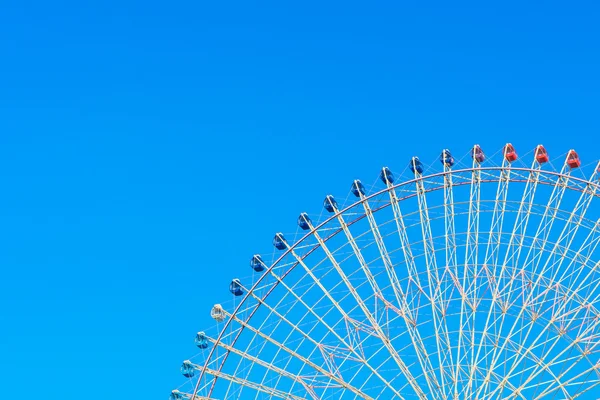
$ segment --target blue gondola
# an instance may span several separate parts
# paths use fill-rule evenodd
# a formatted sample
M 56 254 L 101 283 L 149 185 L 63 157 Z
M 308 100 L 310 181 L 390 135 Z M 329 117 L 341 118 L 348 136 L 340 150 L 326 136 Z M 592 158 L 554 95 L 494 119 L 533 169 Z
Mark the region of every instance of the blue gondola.
M 440 162 L 446 167 L 452 167 L 455 163 L 455 161 L 453 157 L 448 149 L 444 149 L 441 154 L 440 157 Z
M 483 163 L 485 159 L 485 155 L 483 151 L 479 145 L 475 145 L 471 151 L 471 155 L 474 161 L 475 160 L 479 164 Z
M 195 343 L 197 347 L 201 349 L 205 349 L 208 348 L 208 339 L 204 332 L 198 332 L 195 339 Z
M 173 390 L 170 395 L 169 400 L 181 400 L 184 398 L 182 394 L 179 390 Z
M 286 241 L 284 237 L 281 233 L 277 233 L 274 238 L 273 241 L 273 245 L 279 250 L 285 250 L 286 248 Z
M 240 280 L 236 278 L 237 279 L 233 279 L 229 287 L 230 292 L 235 296 L 241 296 L 243 293 L 242 286 Z
M 191 378 L 195 375 L 195 370 L 192 364 L 189 360 L 185 360 L 187 361 L 184 361 L 181 367 L 181 372 L 185 378 Z
M 419 159 L 418 157 L 414 157 L 411 159 L 410 166 L 409 164 L 410 169 L 413 173 L 414 174 L 422 174 L 424 169 L 423 170 L 423 165 Z
M 389 183 L 393 183 L 394 181 L 394 177 L 392 173 L 388 167 L 383 167 L 381 172 L 380 174 L 380 178 L 386 185 Z
M 365 195 L 365 190 L 364 186 L 361 182 L 360 180 L 355 180 L 352 185 L 352 189 L 351 187 L 352 192 L 356 197 L 360 197 L 361 195 Z
M 336 201 L 332 195 L 327 195 L 324 201 L 324 207 L 329 213 L 335 212 L 338 206 Z
M 262 272 L 265 268 L 264 263 L 260 255 L 254 255 L 250 261 L 250 265 L 254 271 L 258 272 Z
M 308 230 L 310 229 L 310 225 L 312 222 L 310 218 L 308 217 L 307 213 L 301 213 L 297 221 L 299 227 L 304 230 Z

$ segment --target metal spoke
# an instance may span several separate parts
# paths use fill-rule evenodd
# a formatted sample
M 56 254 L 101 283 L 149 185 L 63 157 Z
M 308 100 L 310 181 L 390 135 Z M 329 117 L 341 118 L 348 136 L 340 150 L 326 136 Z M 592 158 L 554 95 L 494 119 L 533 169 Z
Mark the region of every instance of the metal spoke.
M 201 352 L 180 367 L 188 381 L 171 392 L 171 400 L 200 400 L 246 398 L 319 399 L 497 399 L 586 398 L 599 389 L 600 376 L 600 163 L 589 175 L 572 149 L 556 171 L 542 145 L 534 149 L 532 162 L 519 160 L 513 146 L 509 144 L 488 158 L 477 144 L 472 149 L 469 167 L 443 150 L 437 167 L 423 165 L 415 156 L 404 173 L 395 175 L 386 167 L 381 170 L 380 179 L 368 190 L 356 179 L 350 191 L 356 198 L 341 205 L 331 196 L 326 197 L 323 214 L 300 214 L 296 234 L 275 234 L 273 259 L 256 255 L 251 258 L 252 279 L 248 272 L 230 283 L 231 300 L 214 306 L 210 316 L 218 323 L 207 333 L 199 332 L 195 341 Z

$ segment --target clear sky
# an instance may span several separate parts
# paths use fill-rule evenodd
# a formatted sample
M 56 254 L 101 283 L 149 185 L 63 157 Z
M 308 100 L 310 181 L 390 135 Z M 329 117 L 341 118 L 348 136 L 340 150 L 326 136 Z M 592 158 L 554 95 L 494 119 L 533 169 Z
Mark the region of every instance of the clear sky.
M 179 371 L 180 362 L 196 353 L 192 337 L 212 322 L 208 315 L 211 304 L 228 299 L 229 279 L 251 275 L 247 260 L 256 252 L 270 253 L 273 232 L 296 232 L 295 220 L 300 211 L 319 213 L 323 197 L 329 193 L 346 196 L 353 178 L 374 182 L 382 165 L 402 171 L 413 154 L 432 162 L 445 146 L 462 155 L 476 142 L 492 153 L 509 141 L 525 153 L 541 142 L 557 157 L 574 147 L 587 165 L 600 157 L 600 6 L 590 2 L 504 2 L 499 6 L 481 5 L 489 2 L 377 2 L 303 2 L 297 7 L 277 2 L 71 2 L 5 1 L 0 12 L 0 278 L 0 399 L 23 393 L 32 398 L 102 400 L 113 398 L 163 399 L 184 380 Z

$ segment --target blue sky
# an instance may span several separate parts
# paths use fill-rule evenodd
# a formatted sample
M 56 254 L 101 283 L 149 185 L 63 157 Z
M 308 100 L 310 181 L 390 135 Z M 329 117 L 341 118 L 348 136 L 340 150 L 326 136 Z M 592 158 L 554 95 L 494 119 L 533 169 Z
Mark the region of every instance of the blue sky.
M 327 193 L 346 195 L 353 178 L 374 181 L 382 165 L 401 171 L 413 154 L 432 161 L 445 146 L 462 155 L 476 142 L 493 153 L 509 140 L 525 153 L 541 142 L 556 156 L 575 147 L 586 164 L 600 158 L 598 106 L 600 98 L 600 7 L 592 2 L 544 2 L 491 4 L 434 2 L 405 4 L 348 2 L 294 6 L 280 2 L 87 2 L 4 2 L 0 16 L 0 180 L 3 190 L 0 199 L 0 398 L 22 391 L 52 399 L 163 398 L 182 381 L 178 365 L 195 352 L 194 333 L 212 323 L 207 314 L 213 303 L 229 298 L 227 286 L 231 277 L 249 275 L 248 258 L 256 252 L 270 252 L 273 232 L 294 232 L 299 211 L 319 212 L 322 200 Z

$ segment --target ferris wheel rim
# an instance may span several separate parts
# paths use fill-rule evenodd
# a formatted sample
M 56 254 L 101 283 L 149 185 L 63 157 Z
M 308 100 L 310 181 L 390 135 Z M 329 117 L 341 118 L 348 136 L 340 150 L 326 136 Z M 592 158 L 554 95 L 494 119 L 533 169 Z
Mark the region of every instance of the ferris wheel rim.
M 531 174 L 533 172 L 558 178 L 568 178 L 568 180 L 584 184 L 584 189 L 566 184 L 566 189 L 583 193 L 588 187 L 600 188 L 600 183 L 591 180 L 570 175 L 571 169 L 566 172 L 560 172 L 531 167 L 495 166 L 489 166 L 483 167 L 479 165 L 475 167 L 465 168 L 454 170 L 450 169 L 426 175 L 422 174 L 410 179 L 391 184 L 381 190 L 365 195 L 343 208 L 338 210 L 314 226 L 295 242 L 287 245 L 287 247 L 276 260 L 272 263 L 249 289 L 240 302 L 229 315 L 223 328 L 216 339 L 217 343 L 221 341 L 226 330 L 247 300 L 249 299 L 250 295 L 274 268 L 288 255 L 321 228 L 348 211 L 376 197 L 403 187 L 430 179 L 458 174 L 478 172 L 490 172 L 508 170 Z M 205 368 L 201 368 L 198 379 L 194 387 L 192 400 L 197 399 L 196 395 L 201 381 L 205 373 Z M 349 227 L 367 216 L 363 213 L 347 223 Z M 451 187 L 470 186 L 472 182 L 466 181 L 458 183 L 452 183 Z M 278 281 L 263 295 L 263 300 L 267 298 L 278 285 Z M 230 352 L 227 350 L 218 368 L 218 372 L 222 369 Z M 444 189 L 444 185 L 426 189 L 425 193 L 433 192 Z M 213 346 L 206 358 L 206 363 L 211 360 L 217 346 Z M 321 246 L 317 244 L 302 256 L 302 260 Z M 378 207 L 373 209 L 373 213 L 390 206 L 392 202 L 388 202 Z M 295 261 L 293 266 L 280 277 L 284 279 L 300 262 Z M 397 198 L 399 202 L 417 196 L 416 192 L 406 196 Z M 528 182 L 528 177 L 518 179 L 511 178 L 509 182 L 517 182 L 521 183 Z M 252 310 L 246 320 L 250 321 L 255 313 L 260 308 L 260 304 Z M 494 179 L 481 179 L 480 183 L 491 183 L 498 182 L 500 178 Z M 333 234 L 326 237 L 325 241 L 340 233 L 343 228 L 337 228 Z M 556 187 L 557 182 L 545 182 L 539 181 L 538 183 Z M 243 325 L 239 333 L 234 337 L 232 347 L 235 343 L 244 329 Z M 207 395 L 212 394 L 216 380 L 215 378 Z M 600 197 L 597 193 L 594 197 Z
M 258 285 L 267 276 L 266 272 L 270 271 L 275 267 L 288 255 L 319 229 L 347 211 L 373 198 L 406 185 L 436 177 L 474 171 L 495 171 L 507 169 L 502 167 L 479 167 L 448 171 L 427 175 L 423 175 L 417 178 L 405 181 L 399 183 L 368 195 L 339 210 L 315 226 L 299 239 L 288 246 L 274 262 L 269 266 L 248 291 L 254 290 Z M 600 184 L 589 180 L 554 171 L 536 170 L 532 168 L 526 168 L 520 167 L 516 168 L 510 167 L 511 171 L 530 172 L 534 171 L 544 174 L 559 177 L 568 177 L 570 181 L 575 181 L 600 188 Z M 238 310 L 248 297 L 248 293 L 241 299 L 240 303 L 230 315 L 236 315 Z M 346 224 L 350 226 L 365 218 L 365 214 L 361 214 L 351 221 Z M 390 206 L 389 202 L 373 209 L 374 213 Z M 426 189 L 426 193 L 442 190 L 444 186 L 439 186 L 432 188 Z M 407 196 L 399 197 L 397 201 L 402 201 L 414 197 L 418 194 L 414 193 Z M 467 186 L 471 185 L 471 182 L 462 182 L 451 185 L 454 187 Z M 481 183 L 494 183 L 499 181 L 499 179 L 482 179 Z M 583 192 L 583 189 L 578 188 L 567 185 L 566 188 L 577 192 Z M 509 181 L 521 183 L 527 182 L 527 179 L 512 179 Z M 341 228 L 335 230 L 333 234 L 324 239 L 325 241 L 340 232 Z M 537 183 L 554 187 L 553 183 L 544 182 Z M 596 194 L 595 197 L 600 197 L 600 194 Z M 318 244 L 313 247 L 318 248 Z

